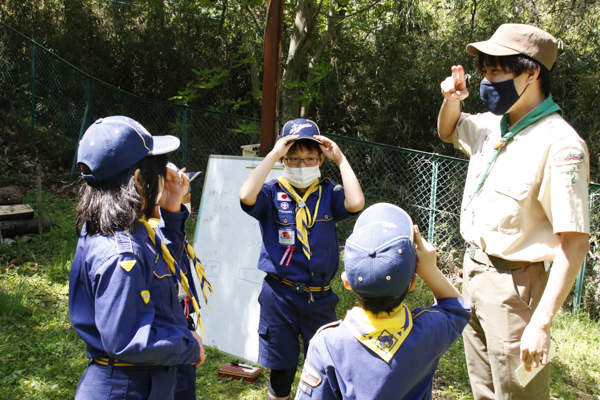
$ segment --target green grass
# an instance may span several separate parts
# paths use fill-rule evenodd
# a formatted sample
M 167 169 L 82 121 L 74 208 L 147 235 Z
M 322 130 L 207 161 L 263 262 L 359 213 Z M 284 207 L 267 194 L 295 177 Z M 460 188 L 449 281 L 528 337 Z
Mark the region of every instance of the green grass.
M 19 242 L 0 250 L 0 349 L 0 399 L 65 399 L 74 397 L 77 383 L 87 364 L 83 342 L 72 329 L 68 314 L 68 276 L 76 244 L 74 225 L 74 201 L 57 197 L 47 193 L 43 196 L 45 212 L 57 225 L 40 237 L 32 235 L 32 241 L 26 244 Z M 568 313 L 561 313 L 556 317 L 552 331 L 553 338 L 557 346 L 559 357 L 553 361 L 551 393 L 555 399 L 587 399 L 600 400 L 600 324 L 584 316 L 573 316 Z M 268 370 L 253 384 L 217 377 L 217 367 L 236 359 L 213 348 L 207 348 L 207 361 L 197 371 L 197 394 L 199 399 L 266 399 Z M 461 339 L 442 358 L 434 380 L 434 399 L 472 399 Z M 354 295 L 343 288 L 338 274 L 331 286 L 341 299 L 336 312 L 341 319 L 347 310 L 357 304 Z M 408 307 L 429 306 L 433 301 L 432 296 L 421 280 L 415 290 L 407 298 Z M 35 204 L 35 193 L 31 191 L 25 195 L 25 203 Z M 189 221 L 188 230 L 193 233 L 193 221 Z M 297 384 L 301 368 L 300 364 L 296 378 Z

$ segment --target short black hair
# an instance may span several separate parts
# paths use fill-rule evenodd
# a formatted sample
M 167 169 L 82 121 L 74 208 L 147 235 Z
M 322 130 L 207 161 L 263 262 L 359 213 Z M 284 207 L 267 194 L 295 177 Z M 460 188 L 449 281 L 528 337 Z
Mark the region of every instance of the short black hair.
M 408 287 L 403 294 L 399 296 L 391 296 L 369 297 L 361 297 L 355 293 L 355 295 L 360 306 L 366 311 L 368 311 L 376 315 L 380 313 L 386 312 L 389 314 L 397 307 L 402 303 L 406 296 L 409 290 L 408 291 Z
M 298 139 L 300 140 L 296 140 L 288 150 L 288 152 L 293 151 L 299 150 L 316 151 L 319 155 L 319 156 L 323 153 L 319 144 L 319 143 L 313 140 L 303 139 Z
M 535 69 L 540 67 L 540 72 L 538 78 L 541 82 L 541 89 L 545 97 L 549 96 L 551 89 L 551 80 L 549 70 L 543 65 L 537 61 L 527 56 L 520 54 L 508 56 L 494 56 L 483 53 L 479 53 L 478 60 L 478 68 L 482 73 L 485 69 L 486 65 L 499 67 L 505 72 L 511 72 L 515 73 L 515 76 L 519 76 L 526 71 Z
M 80 199 L 77 207 L 76 230 L 79 235 L 84 224 L 88 235 L 101 234 L 108 235 L 117 230 L 133 233 L 138 224 L 138 219 L 142 217 L 149 219 L 153 214 L 159 187 L 159 177 L 166 177 L 167 155 L 159 155 L 146 157 L 126 170 L 112 177 L 100 182 L 83 184 L 80 189 Z M 146 197 L 145 203 L 137 190 L 134 174 L 137 168 L 140 168 L 143 190 Z M 86 164 L 80 163 L 79 168 L 86 174 L 91 172 Z

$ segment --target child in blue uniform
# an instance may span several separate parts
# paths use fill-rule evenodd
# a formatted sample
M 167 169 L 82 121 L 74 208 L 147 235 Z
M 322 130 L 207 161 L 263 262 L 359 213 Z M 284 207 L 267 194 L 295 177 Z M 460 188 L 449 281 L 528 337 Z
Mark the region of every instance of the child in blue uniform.
M 259 364 L 271 370 L 268 397 L 272 399 L 288 399 L 295 375 L 300 351 L 299 336 L 303 338 L 305 355 L 310 339 L 319 327 L 336 319 L 335 308 L 339 298 L 331 291 L 330 282 L 339 267 L 339 252 L 336 223 L 360 211 L 364 205 L 364 197 L 359 183 L 346 158 L 334 142 L 320 134 L 317 126 L 312 120 L 296 119 L 286 123 L 274 148 L 249 176 L 241 188 L 239 194 L 243 210 L 259 221 L 263 239 L 258 268 L 267 273 L 259 298 L 261 307 L 259 329 Z M 328 178 L 320 179 L 320 167 L 326 156 L 339 166 L 344 188 Z M 278 160 L 285 166 L 283 176 L 265 183 L 266 176 Z
M 176 365 L 185 364 L 201 365 L 205 357 L 200 335 L 189 330 L 178 300 L 176 281 L 189 290 L 176 260 L 181 260 L 188 211 L 180 204 L 188 190 L 189 180 L 186 176 L 166 169 L 166 153 L 178 148 L 179 140 L 173 136 L 153 137 L 136 121 L 121 115 L 98 120 L 88 128 L 78 147 L 78 165 L 86 182 L 82 189 L 77 211 L 78 244 L 70 275 L 69 298 L 69 313 L 75 331 L 85 341 L 89 363 L 78 384 L 76 399 L 173 399 L 176 382 Z M 147 224 L 156 204 L 160 205 L 161 219 L 155 231 Z
M 388 203 L 380 203 L 370 207 L 361 214 L 350 237 L 346 240 L 345 255 L 345 268 L 342 279 L 346 288 L 354 291 L 360 306 L 348 311 L 346 319 L 324 326 L 312 339 L 296 396 L 296 400 L 315 399 L 325 400 L 334 399 L 385 400 L 404 399 L 411 400 L 432 398 L 432 380 L 440 358 L 460 335 L 470 319 L 471 313 L 457 290 L 437 268 L 435 250 L 419 233 L 408 215 L 401 209 Z M 417 282 L 416 272 L 433 292 L 436 302 L 431 308 L 417 308 L 410 312 L 402 302 L 408 291 L 412 290 Z

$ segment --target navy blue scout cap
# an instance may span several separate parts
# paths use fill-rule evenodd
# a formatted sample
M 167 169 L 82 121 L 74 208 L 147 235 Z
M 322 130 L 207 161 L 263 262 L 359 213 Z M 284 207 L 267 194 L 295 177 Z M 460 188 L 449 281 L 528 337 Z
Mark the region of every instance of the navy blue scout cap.
M 87 129 L 78 147 L 77 163 L 83 163 L 91 170 L 91 174 L 81 174 L 88 183 L 101 182 L 129 168 L 147 156 L 160 155 L 176 150 L 180 144 L 179 138 L 172 136 L 152 136 L 143 126 L 133 119 L 123 116 L 110 116 L 96 121 Z
M 348 281 L 354 292 L 361 297 L 399 296 L 405 293 L 410 284 L 416 269 L 416 256 L 413 244 L 414 238 L 414 230 L 411 218 L 405 211 L 394 205 L 386 203 L 378 203 L 368 208 L 361 214 L 356 223 L 353 232 L 346 241 L 345 254 L 345 270 Z
M 283 127 L 281 131 L 280 138 L 291 135 L 299 135 L 299 138 L 296 140 L 303 139 L 309 139 L 321 144 L 321 142 L 313 137 L 315 135 L 320 135 L 319 129 L 315 122 L 307 119 L 302 118 L 298 118 L 287 122 Z

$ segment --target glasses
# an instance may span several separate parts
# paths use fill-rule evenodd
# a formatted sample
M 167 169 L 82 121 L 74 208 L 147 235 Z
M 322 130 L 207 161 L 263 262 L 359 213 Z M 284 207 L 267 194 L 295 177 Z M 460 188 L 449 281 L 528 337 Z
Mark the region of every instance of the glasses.
M 314 166 L 318 164 L 320 160 L 320 158 L 313 158 L 315 157 L 307 158 L 285 158 L 284 156 L 284 158 L 290 166 L 298 166 L 302 161 L 307 166 Z

